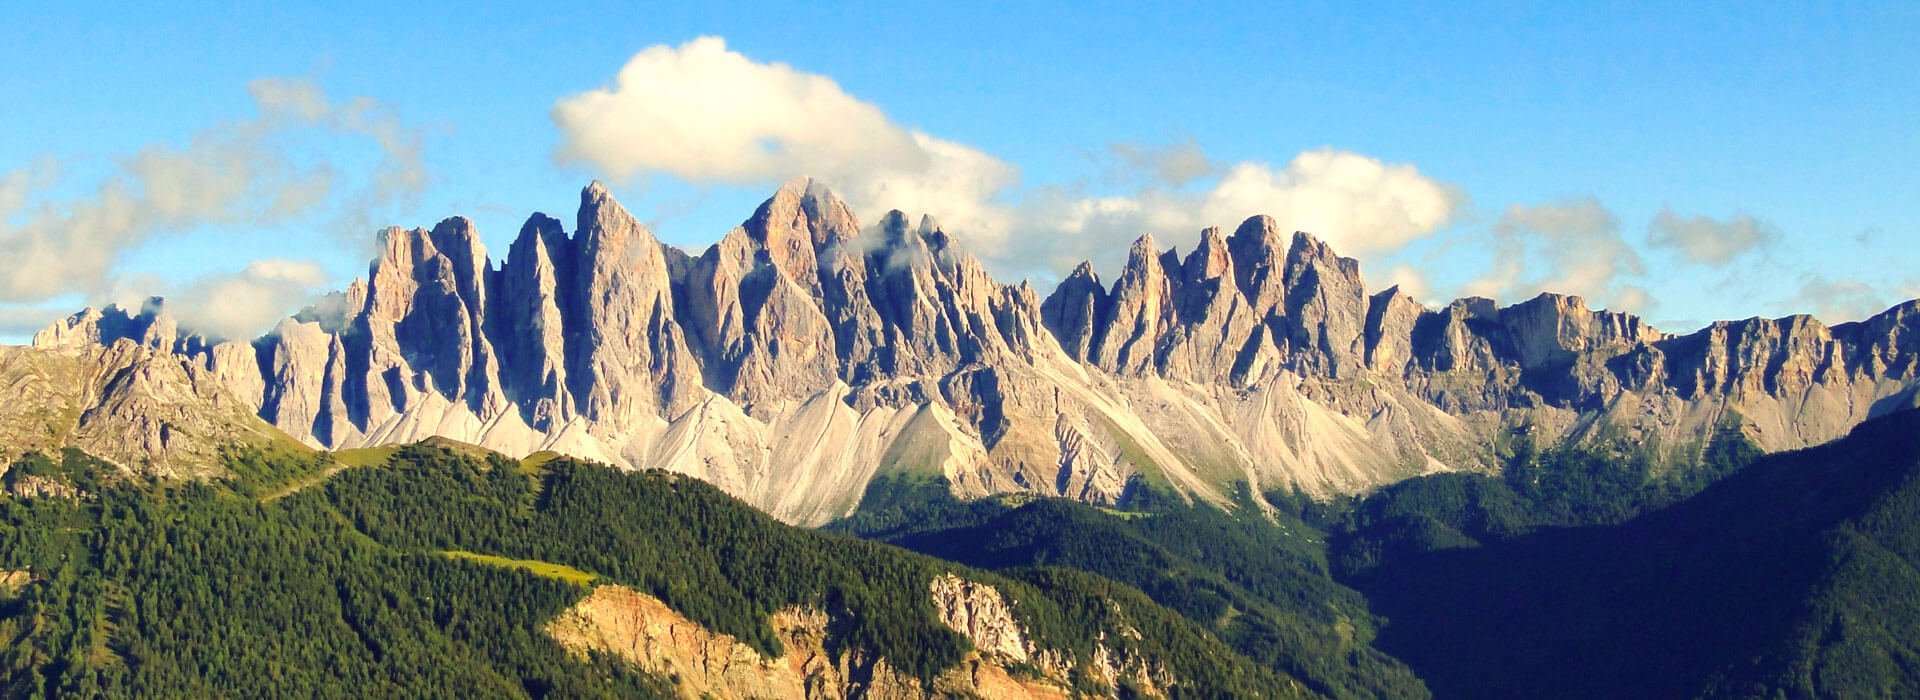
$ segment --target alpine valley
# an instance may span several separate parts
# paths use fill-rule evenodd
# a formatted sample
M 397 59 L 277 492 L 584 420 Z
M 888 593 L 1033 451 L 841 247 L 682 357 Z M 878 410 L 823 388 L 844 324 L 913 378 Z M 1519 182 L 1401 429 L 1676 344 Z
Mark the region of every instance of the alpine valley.
M 8 696 L 905 698 L 910 697 L 1911 697 L 1920 693 L 1919 520 L 1920 300 L 1833 327 L 1806 316 L 1717 322 L 1683 336 L 1552 293 L 1508 306 L 1474 297 L 1430 307 L 1397 289 L 1367 290 L 1357 262 L 1264 216 L 1206 232 L 1184 254 L 1141 236 L 1111 284 L 1083 264 L 1051 290 L 999 282 L 934 220 L 892 212 L 866 226 L 822 184 L 795 181 L 698 255 L 661 244 L 597 182 L 583 189 L 573 225 L 535 213 L 497 261 L 466 218 L 384 232 L 367 276 L 250 340 L 184 333 L 164 301 L 81 311 L 0 352 L 0 464 L 0 651 Z

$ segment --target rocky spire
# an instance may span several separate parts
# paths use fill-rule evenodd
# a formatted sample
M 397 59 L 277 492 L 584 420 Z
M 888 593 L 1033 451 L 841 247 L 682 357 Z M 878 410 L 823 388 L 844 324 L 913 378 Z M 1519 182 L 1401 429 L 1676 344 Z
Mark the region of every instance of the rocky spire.
M 1284 276 L 1285 324 L 1288 331 L 1287 349 L 1292 365 L 1304 373 L 1323 373 L 1336 377 L 1348 377 L 1362 365 L 1367 300 L 1357 261 L 1339 256 L 1326 244 L 1304 232 L 1296 232 L 1288 252 Z
M 566 376 L 581 415 L 626 430 L 684 406 L 695 398 L 700 382 L 699 368 L 676 319 L 666 258 L 660 243 L 596 181 L 582 190 L 576 228 L 573 297 L 580 302 L 576 314 L 581 342 L 570 345 Z
M 1234 268 L 1236 284 L 1257 314 L 1265 317 L 1285 310 L 1285 284 L 1284 277 L 1286 248 L 1285 241 L 1275 221 L 1268 216 L 1254 216 L 1245 220 L 1228 239 L 1228 245 Z
M 1070 358 L 1089 361 L 1099 330 L 1105 327 L 1108 302 L 1106 291 L 1089 262 L 1083 261 L 1055 287 L 1042 306 L 1042 318 L 1046 327 L 1058 340 Z
M 1235 277 L 1235 267 L 1227 241 L 1218 228 L 1209 228 L 1202 232 L 1201 242 L 1181 266 L 1182 281 L 1176 288 L 1179 327 L 1164 342 L 1160 366 L 1162 376 L 1189 381 L 1243 383 L 1250 373 L 1257 376 L 1274 355 L 1260 317 L 1241 292 Z
M 1165 262 L 1150 233 L 1136 240 L 1130 249 L 1128 260 L 1110 293 L 1108 323 L 1094 349 L 1096 364 L 1111 371 L 1128 375 L 1138 375 L 1153 370 L 1156 348 L 1163 333 L 1171 329 L 1175 322 L 1172 285 Z
M 572 280 L 571 269 L 576 257 L 560 221 L 537 212 L 527 220 L 511 247 L 497 279 L 498 288 L 494 300 L 496 312 L 488 318 L 501 359 L 503 386 L 531 428 L 545 431 L 573 417 L 575 406 L 568 386 L 566 360 L 569 331 L 567 317 L 579 303 L 563 294 L 563 282 Z

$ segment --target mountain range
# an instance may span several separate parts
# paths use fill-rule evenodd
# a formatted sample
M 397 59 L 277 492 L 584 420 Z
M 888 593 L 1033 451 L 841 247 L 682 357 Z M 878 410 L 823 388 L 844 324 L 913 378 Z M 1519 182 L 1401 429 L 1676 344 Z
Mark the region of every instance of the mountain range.
M 1029 283 L 1000 283 L 934 220 L 891 212 L 866 228 L 825 186 L 802 180 L 781 188 L 738 227 L 696 256 L 659 242 L 597 182 L 583 189 L 572 232 L 544 213 L 529 218 L 501 261 L 490 258 L 470 220 L 450 217 L 430 229 L 386 229 L 368 275 L 253 339 L 217 339 L 183 332 L 160 298 L 135 309 L 86 309 L 35 334 L 32 347 L 0 351 L 0 375 L 35 398 L 0 411 L 0 434 L 11 452 L 75 445 L 138 474 L 214 474 L 218 444 L 286 442 L 266 425 L 311 448 L 334 450 L 446 437 L 518 456 L 547 450 L 630 468 L 662 468 L 703 479 L 786 521 L 814 526 L 852 513 L 875 476 L 935 478 L 960 499 L 1021 492 L 1117 506 L 1152 490 L 1223 506 L 1242 483 L 1254 494 L 1292 491 L 1318 498 L 1364 493 L 1421 473 L 1497 471 L 1515 435 L 1543 444 L 1630 445 L 1675 465 L 1697 457 L 1714 431 L 1732 423 L 1767 452 L 1823 444 L 1868 418 L 1915 405 L 1920 365 L 1920 302 L 1906 302 L 1864 321 L 1828 326 L 1808 316 L 1718 322 L 1683 336 L 1664 332 L 1629 314 L 1589 309 L 1581 298 L 1548 294 L 1507 306 L 1472 297 L 1430 308 L 1396 288 L 1367 290 L 1358 264 L 1307 233 L 1284 233 L 1266 216 L 1206 231 L 1186 255 L 1142 235 L 1110 285 L 1083 263 L 1046 295 Z

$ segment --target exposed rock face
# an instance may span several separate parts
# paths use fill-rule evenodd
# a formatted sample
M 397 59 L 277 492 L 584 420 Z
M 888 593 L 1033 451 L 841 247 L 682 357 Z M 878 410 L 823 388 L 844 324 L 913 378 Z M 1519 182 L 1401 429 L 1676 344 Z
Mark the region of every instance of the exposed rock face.
M 872 476 L 885 470 L 942 477 L 960 497 L 1018 490 L 1119 504 L 1149 485 L 1223 503 L 1234 481 L 1319 495 L 1358 492 L 1426 471 L 1496 469 L 1491 445 L 1517 427 L 1548 441 L 1635 440 L 1682 453 L 1736 417 L 1765 449 L 1788 449 L 1830 440 L 1866 418 L 1915 403 L 1920 319 L 1911 302 L 1868 320 L 1829 328 L 1807 317 L 1721 323 L 1686 336 L 1667 336 L 1628 314 L 1591 310 L 1577 297 L 1546 295 L 1504 308 L 1487 299 L 1462 299 L 1432 310 L 1394 288 L 1369 295 L 1357 264 L 1306 233 L 1283 233 L 1269 217 L 1250 217 L 1229 235 L 1211 228 L 1185 257 L 1142 236 L 1110 287 L 1082 264 L 1043 300 L 1028 284 L 1000 285 L 934 221 L 893 212 L 864 232 L 848 207 L 815 183 L 786 185 L 743 223 L 696 257 L 662 245 L 597 183 L 583 190 L 572 235 L 555 218 L 534 214 L 496 269 L 468 220 L 451 218 L 428 230 L 389 229 L 367 278 L 250 344 L 182 335 L 157 299 L 137 313 L 87 310 L 36 335 L 36 345 L 74 349 L 127 343 L 170 353 L 251 412 L 315 448 L 346 448 L 443 436 L 517 455 L 545 449 L 627 466 L 663 467 L 708 480 L 790 522 L 817 524 L 851 511 Z
M 1012 611 L 996 589 L 986 585 L 971 582 L 949 573 L 938 576 L 932 581 L 931 588 L 935 607 L 943 624 L 967 637 L 977 650 L 1022 662 L 1030 661 L 1026 633 L 1013 618 Z
M 947 573 L 935 579 L 930 589 L 943 623 L 970 639 L 974 648 L 959 664 L 926 684 L 865 649 L 828 649 L 829 615 L 799 606 L 777 612 L 770 621 L 784 651 L 781 657 L 768 659 L 733 637 L 706 629 L 650 596 L 618 585 L 601 586 L 547 625 L 547 633 L 575 653 L 601 652 L 622 658 L 655 675 L 672 679 L 682 697 L 731 699 L 764 698 L 818 699 L 1021 698 L 1045 699 L 1079 697 L 1069 691 L 1074 674 L 1100 679 L 1107 688 L 1117 688 L 1122 677 L 1151 697 L 1162 697 L 1180 682 L 1156 662 L 1116 652 L 1099 643 L 1089 658 L 1073 661 L 1063 652 L 1034 646 L 997 590 Z
M 233 445 L 268 445 L 286 441 L 286 437 L 255 415 L 255 408 L 227 391 L 214 374 L 182 356 L 145 347 L 125 337 L 106 345 L 46 348 L 0 347 L 0 385 L 10 394 L 5 410 L 0 410 L 0 469 L 28 451 L 56 453 L 63 447 L 74 447 L 119 466 L 127 475 L 162 478 L 190 478 L 220 473 L 218 456 L 222 447 Z

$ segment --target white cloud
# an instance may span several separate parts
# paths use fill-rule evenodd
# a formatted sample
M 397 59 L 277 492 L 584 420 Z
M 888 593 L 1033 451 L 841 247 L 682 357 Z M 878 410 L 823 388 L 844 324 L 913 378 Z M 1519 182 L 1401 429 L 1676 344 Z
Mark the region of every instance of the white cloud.
M 617 181 L 662 173 L 697 184 L 764 185 L 810 174 L 829 185 L 870 221 L 888 209 L 931 214 L 972 243 L 990 249 L 1002 243 L 1008 233 L 1009 211 L 993 200 L 1018 181 L 1017 169 L 976 149 L 898 125 L 874 105 L 846 93 L 834 80 L 780 63 L 760 63 L 729 49 L 720 37 L 702 37 L 676 47 L 654 46 L 637 53 L 618 73 L 612 85 L 559 100 L 550 113 L 563 138 L 556 155 L 562 163 L 582 163 Z
M 253 262 L 237 273 L 203 276 L 167 297 L 167 310 L 176 317 L 183 330 L 200 333 L 216 338 L 251 338 L 312 301 L 329 279 L 320 265 L 305 261 L 269 259 Z
M 1593 305 L 1619 310 L 1644 312 L 1656 303 L 1645 289 L 1624 281 L 1644 275 L 1645 269 L 1637 252 L 1621 236 L 1618 218 L 1595 199 L 1587 198 L 1535 206 L 1511 205 L 1489 232 L 1494 264 L 1488 274 L 1466 285 L 1465 294 L 1491 297 L 1511 302 L 1546 291 L 1583 296 Z
M 1178 188 L 1149 185 L 1129 194 L 1098 196 L 1067 188 L 1042 188 L 1027 196 L 1016 229 L 1035 235 L 1021 237 L 1009 257 L 1031 263 L 1043 261 L 1057 272 L 1087 258 L 1103 266 L 1119 262 L 1131 241 L 1149 231 L 1161 245 L 1191 246 L 1205 227 L 1217 226 L 1230 230 L 1251 215 L 1273 216 L 1283 230 L 1302 230 L 1315 234 L 1342 254 L 1362 257 L 1393 252 L 1440 229 L 1454 217 L 1465 199 L 1455 189 L 1428 178 L 1411 165 L 1387 163 L 1359 154 L 1327 148 L 1299 153 L 1283 169 L 1255 161 L 1227 165 L 1216 179 Z M 1155 168 L 1153 159 L 1144 160 L 1142 165 Z
M 1284 229 L 1303 230 L 1314 234 L 1347 256 L 1360 256 L 1398 250 L 1414 240 L 1434 232 L 1454 215 L 1460 195 L 1421 174 L 1412 164 L 1390 164 L 1359 154 L 1329 149 L 1302 152 L 1278 172 L 1259 162 L 1234 165 L 1207 196 L 1200 210 L 1205 220 L 1235 223 L 1252 214 L 1272 215 Z
M 1786 301 L 1791 313 L 1808 313 L 1829 324 L 1861 320 L 1886 309 L 1889 305 L 1882 294 L 1869 284 L 1851 277 L 1831 278 L 1816 274 L 1802 276 L 1802 286 Z
M 1777 229 L 1769 223 L 1746 214 L 1738 214 L 1724 221 L 1704 216 L 1681 216 L 1669 208 L 1663 208 L 1649 225 L 1648 244 L 1653 247 L 1673 249 L 1692 262 L 1715 266 L 1723 266 L 1748 253 L 1769 245 L 1779 237 Z
M 183 148 L 160 143 L 119 158 L 118 168 L 89 194 L 65 202 L 35 198 L 51 178 L 11 174 L 0 180 L 0 210 L 18 213 L 0 219 L 0 259 L 7 267 L 0 279 L 0 304 L 27 302 L 73 293 L 97 295 L 112 286 L 115 268 L 125 254 L 159 237 L 208 225 L 262 225 L 313 212 L 334 188 L 333 170 L 324 163 L 301 167 L 275 137 L 296 129 L 320 129 L 367 136 L 379 146 L 384 157 L 371 188 L 357 202 L 376 203 L 418 188 L 426 179 L 419 159 L 418 136 L 373 101 L 363 99 L 331 106 L 317 86 L 302 80 L 264 79 L 248 85 L 260 111 L 258 118 L 214 125 L 190 137 Z
M 1430 289 L 1429 284 L 1424 274 L 1419 270 L 1409 265 L 1397 265 L 1389 270 L 1385 279 L 1385 284 L 1379 288 L 1398 287 L 1401 292 L 1414 299 L 1423 303 L 1436 301 L 1429 298 Z
M 560 162 L 582 164 L 616 181 L 664 175 L 698 184 L 765 185 L 809 174 L 831 186 L 870 222 L 889 209 L 933 215 L 974 253 L 1009 274 L 1061 272 L 1083 259 L 1112 259 L 1141 233 L 1152 232 L 1177 243 L 1193 240 L 1205 226 L 1233 227 L 1251 214 L 1273 215 L 1283 226 L 1312 231 L 1349 256 L 1392 251 L 1441 227 L 1453 216 L 1462 198 L 1456 192 L 1425 177 L 1416 168 L 1331 149 L 1303 152 L 1282 168 L 1252 161 L 1219 168 L 1192 140 L 1161 146 L 1122 144 L 1108 148 L 1118 165 L 1147 175 L 1145 185 L 1130 193 L 1090 194 L 1081 187 L 1047 187 L 1025 192 L 1017 209 L 1007 201 L 1020 176 L 1014 167 L 980 150 L 899 125 L 875 105 L 849 94 L 831 79 L 779 63 L 761 63 L 729 49 L 720 37 L 702 37 L 681 45 L 648 47 L 631 58 L 608 86 L 560 99 L 550 113 L 562 136 L 555 155 Z

